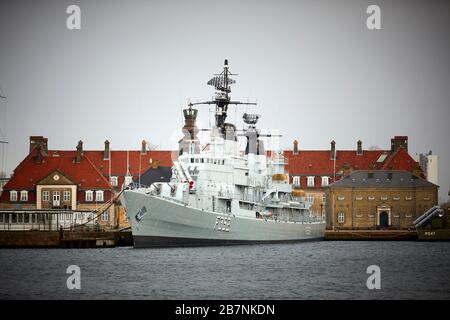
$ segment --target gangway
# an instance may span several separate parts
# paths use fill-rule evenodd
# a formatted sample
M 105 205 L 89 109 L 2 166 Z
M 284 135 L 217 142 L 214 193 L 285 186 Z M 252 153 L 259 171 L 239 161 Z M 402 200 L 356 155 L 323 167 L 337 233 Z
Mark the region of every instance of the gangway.
M 414 221 L 413 224 L 416 229 L 421 227 L 422 226 L 427 222 L 433 218 L 437 214 L 441 214 L 442 212 L 442 210 L 438 205 L 434 206 L 428 210 Z

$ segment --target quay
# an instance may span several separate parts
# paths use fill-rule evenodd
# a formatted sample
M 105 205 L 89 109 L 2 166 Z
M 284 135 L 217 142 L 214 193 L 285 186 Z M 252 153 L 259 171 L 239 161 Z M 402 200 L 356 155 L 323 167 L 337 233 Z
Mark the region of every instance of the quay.
M 0 248 L 100 248 L 122 246 L 133 246 L 131 231 L 85 231 L 81 232 L 71 231 L 65 231 L 61 232 L 57 231 L 0 231 Z
M 326 240 L 376 240 L 380 241 L 393 240 L 399 241 L 400 240 L 418 240 L 418 234 L 416 230 L 409 231 L 407 230 L 338 230 L 340 231 L 332 230 L 326 230 L 324 238 Z
M 90 211 L 54 210 L 0 210 L 0 248 L 99 248 L 121 246 L 133 246 L 133 240 L 131 232 L 128 228 L 123 230 L 102 227 L 97 222 L 98 215 Z

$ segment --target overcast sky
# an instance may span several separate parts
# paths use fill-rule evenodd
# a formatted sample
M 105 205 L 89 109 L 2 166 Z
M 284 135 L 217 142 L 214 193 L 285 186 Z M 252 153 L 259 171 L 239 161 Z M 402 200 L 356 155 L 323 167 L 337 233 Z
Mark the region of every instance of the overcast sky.
M 28 152 L 29 135 L 43 135 L 49 138 L 49 149 L 73 149 L 81 138 L 86 149 L 102 149 L 104 140 L 109 138 L 112 149 L 138 149 L 143 138 L 163 149 L 175 148 L 175 134 L 182 124 L 181 110 L 187 102 L 209 99 L 214 92 L 206 83 L 212 74 L 220 71 L 224 58 L 229 58 L 231 71 L 239 74 L 232 98 L 259 102 L 258 106 L 241 109 L 262 114 L 259 127 L 280 129 L 282 147 L 291 148 L 293 138 L 300 139 L 300 149 L 327 149 L 331 140 L 336 140 L 338 149 L 354 149 L 359 138 L 365 147 L 376 145 L 389 150 L 393 135 L 408 135 L 410 154 L 431 151 L 439 155 L 440 200 L 446 200 L 450 184 L 450 89 L 450 52 L 449 48 L 450 6 L 448 1 L 235 1 L 187 0 L 167 1 L 111 1 L 1 0 L 0 5 L 0 90 L 8 99 L 0 101 L 0 138 L 9 141 L 8 147 L 1 149 L 7 171 L 11 172 Z M 81 30 L 68 30 L 66 7 L 75 3 L 81 7 Z M 366 9 L 370 3 L 381 7 L 381 30 L 368 30 Z M 207 107 L 200 107 L 199 127 L 207 126 L 209 113 Z M 232 112 L 229 120 L 240 119 L 241 114 Z

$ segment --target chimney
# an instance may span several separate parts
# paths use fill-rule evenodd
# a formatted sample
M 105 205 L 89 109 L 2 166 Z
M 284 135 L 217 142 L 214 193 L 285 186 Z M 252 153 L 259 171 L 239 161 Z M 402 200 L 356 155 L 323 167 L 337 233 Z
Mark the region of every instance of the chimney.
M 83 156 L 83 142 L 80 140 L 78 143 L 77 147 L 75 148 L 77 149 L 76 153 L 76 157 L 75 162 L 78 163 L 80 162 Z
M 151 163 L 151 168 L 154 169 L 158 169 L 159 165 L 159 160 L 153 160 Z
M 343 173 L 343 175 L 344 177 L 349 176 L 352 172 L 352 168 L 348 162 L 345 162 L 343 165 L 342 169 Z
M 38 144 L 35 146 L 36 150 L 35 163 L 40 164 L 43 162 L 43 149 L 42 144 Z
M 29 146 L 29 150 L 30 154 L 31 152 L 37 145 L 41 145 L 42 146 L 41 151 L 43 154 L 47 154 L 48 150 L 48 139 L 42 136 L 30 136 L 29 141 L 30 141 Z
M 362 145 L 362 141 L 360 140 L 358 140 L 357 143 L 357 155 L 363 155 Z
M 395 152 L 401 147 L 408 151 L 408 137 L 406 136 L 395 136 L 395 137 L 391 139 L 391 153 L 393 153 Z
M 330 154 L 330 158 L 331 160 L 335 160 L 336 159 L 336 155 L 335 144 L 336 144 L 334 140 L 332 140 L 330 144 L 331 144 Z
M 144 140 L 142 140 L 141 145 L 141 154 L 144 155 L 147 153 L 147 142 Z
M 109 160 L 110 156 L 110 142 L 107 140 L 105 140 L 104 145 L 104 152 L 103 159 L 105 160 Z
M 293 143 L 293 154 L 298 154 L 298 140 L 294 140 Z

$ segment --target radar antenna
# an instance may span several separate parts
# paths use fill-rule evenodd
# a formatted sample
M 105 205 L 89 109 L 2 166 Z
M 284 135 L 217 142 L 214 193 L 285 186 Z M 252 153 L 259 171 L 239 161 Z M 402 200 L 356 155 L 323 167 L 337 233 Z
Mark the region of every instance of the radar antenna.
M 229 77 L 229 76 L 238 74 L 232 74 L 229 70 L 228 64 L 228 60 L 225 58 L 223 70 L 220 74 L 214 74 L 214 77 L 207 82 L 207 84 L 215 87 L 216 91 L 215 95 L 213 100 L 209 101 L 200 102 L 194 103 L 189 103 L 190 108 L 195 105 L 216 105 L 215 116 L 215 125 L 224 135 L 226 130 L 225 122 L 227 117 L 228 105 L 258 105 L 252 102 L 248 102 L 232 101 L 230 97 L 231 89 L 231 84 L 235 84 L 235 80 Z

